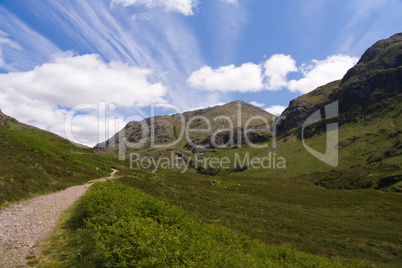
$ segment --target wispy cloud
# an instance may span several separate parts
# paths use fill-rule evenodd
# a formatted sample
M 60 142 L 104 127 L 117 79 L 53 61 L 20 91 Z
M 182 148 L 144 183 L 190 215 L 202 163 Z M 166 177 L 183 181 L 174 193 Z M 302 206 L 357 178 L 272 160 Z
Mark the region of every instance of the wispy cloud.
M 135 6 L 144 6 L 148 8 L 153 8 L 162 7 L 168 10 L 169 11 L 173 11 L 181 13 L 186 16 L 194 14 L 193 9 L 197 7 L 198 1 L 196 0 L 112 0 L 112 3 L 119 4 L 126 6 L 134 5 Z M 230 0 L 228 1 L 232 1 L 234 0 Z
M 81 47 L 89 52 L 100 54 L 107 59 L 112 59 L 137 65 L 146 67 L 150 67 L 153 60 L 149 55 L 149 52 L 140 45 L 139 37 L 129 34 L 129 29 L 124 27 L 125 22 L 114 15 L 113 11 L 119 12 L 119 10 L 111 10 L 107 4 L 101 1 L 95 1 L 91 0 L 85 1 L 73 1 L 68 2 L 48 1 L 40 1 L 37 7 L 40 11 L 41 16 L 49 21 L 56 22 L 64 33 L 66 37 L 73 39 L 76 43 L 81 44 Z M 124 13 L 119 15 L 124 17 Z
M 348 1 L 344 8 L 347 21 L 341 30 L 336 42 L 339 43 L 339 51 L 342 53 L 361 53 L 369 46 L 380 39 L 387 38 L 393 34 L 401 31 L 400 27 L 401 21 L 400 10 L 402 10 L 402 2 L 398 0 L 386 0 L 382 1 L 372 0 L 359 0 L 355 1 Z
M 2 57 L 6 64 L 3 68 L 7 71 L 24 70 L 29 70 L 35 67 L 39 63 L 43 63 L 50 59 L 53 55 L 61 52 L 61 50 L 50 41 L 39 34 L 19 19 L 19 18 L 12 14 L 2 7 L 0 7 L 0 28 L 2 31 L 3 44 L 2 49 L 3 53 L 3 57 Z
M 238 40 L 241 36 L 241 34 L 248 20 L 248 14 L 247 10 L 244 6 L 239 3 L 235 5 L 234 1 L 229 1 L 231 4 L 216 1 L 214 4 L 214 16 L 211 23 L 215 32 L 214 39 L 215 44 L 216 48 L 216 58 L 223 63 L 227 63 L 233 60 L 234 56 L 236 52 L 236 45 Z
M 221 0 L 221 2 L 225 2 L 229 4 L 238 4 L 238 0 Z
M 21 46 L 16 42 L 10 39 L 9 40 L 8 34 L 0 30 L 0 69 L 4 69 L 9 70 L 10 68 L 7 63 L 5 59 L 2 57 L 4 57 L 3 52 L 4 49 L 15 49 L 20 50 L 21 48 Z
M 73 43 L 78 51 L 98 54 L 107 61 L 118 61 L 153 70 L 152 79 L 165 84 L 168 89 L 167 97 L 170 101 L 184 109 L 200 104 L 200 98 L 189 98 L 202 94 L 195 92 L 191 93 L 186 86 L 185 81 L 191 71 L 204 64 L 198 46 L 198 41 L 188 26 L 183 15 L 172 12 L 165 12 L 159 9 L 151 9 L 145 13 L 136 13 L 135 9 L 118 5 L 110 5 L 110 1 L 97 1 L 93 0 L 79 1 L 75 0 L 64 2 L 45 0 L 33 0 L 35 8 L 35 13 L 41 21 L 58 25 L 59 31 L 64 33 L 53 40 L 62 46 L 66 43 Z M 62 52 L 53 45 L 54 49 L 44 47 L 49 55 Z M 29 43 L 37 45 L 36 40 L 45 39 L 36 33 L 39 38 L 30 38 Z M 37 66 L 49 60 L 50 56 L 45 59 L 35 61 Z M 5 12 L 7 16 L 13 16 L 11 13 Z M 17 40 L 18 42 L 24 38 L 20 36 Z

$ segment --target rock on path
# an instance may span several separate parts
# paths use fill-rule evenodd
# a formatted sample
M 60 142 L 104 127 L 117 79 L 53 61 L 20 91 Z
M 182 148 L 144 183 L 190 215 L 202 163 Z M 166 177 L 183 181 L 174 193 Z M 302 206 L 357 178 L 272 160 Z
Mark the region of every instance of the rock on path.
M 37 197 L 30 200 L 17 203 L 9 206 L 0 211 L 0 267 L 28 267 L 27 264 L 26 256 L 40 252 L 40 247 L 35 247 L 53 231 L 56 226 L 61 213 L 70 206 L 80 197 L 85 194 L 88 188 L 96 181 L 113 180 L 117 170 L 113 170 L 112 174 L 108 177 L 92 181 L 87 184 L 78 186 L 71 187 L 65 190 L 55 193 Z

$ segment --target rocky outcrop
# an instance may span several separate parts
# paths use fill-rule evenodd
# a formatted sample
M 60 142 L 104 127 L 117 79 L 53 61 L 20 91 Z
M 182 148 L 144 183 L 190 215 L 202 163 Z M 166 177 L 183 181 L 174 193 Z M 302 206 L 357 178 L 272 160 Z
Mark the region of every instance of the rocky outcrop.
M 3 127 L 7 125 L 7 121 L 16 121 L 16 120 L 2 113 L 1 108 L 0 111 L 0 127 Z

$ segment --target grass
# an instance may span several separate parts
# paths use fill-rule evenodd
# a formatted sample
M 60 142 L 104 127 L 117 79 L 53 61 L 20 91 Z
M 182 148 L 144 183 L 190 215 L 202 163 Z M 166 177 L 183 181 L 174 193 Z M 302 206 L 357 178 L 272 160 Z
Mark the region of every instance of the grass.
M 402 257 L 402 228 L 400 224 L 402 220 L 402 195 L 395 193 L 387 193 L 374 190 L 329 190 L 315 185 L 308 181 L 293 179 L 250 177 L 222 176 L 205 176 L 193 173 L 182 174 L 174 171 L 167 171 L 154 175 L 137 169 L 133 175 L 120 178 L 121 182 L 139 189 L 162 200 L 181 207 L 192 215 L 210 223 L 216 223 L 242 232 L 269 244 L 290 245 L 297 250 L 327 257 L 340 257 L 359 261 L 367 265 L 396 267 L 400 266 Z M 221 183 L 211 185 L 213 180 Z
M 272 246 L 251 238 L 237 231 L 219 225 L 203 223 L 180 208 L 159 200 L 131 187 L 121 183 L 108 182 L 95 184 L 71 211 L 58 231 L 48 242 L 44 252 L 46 257 L 39 267 L 156 267 L 163 266 L 186 267 L 282 267 L 286 266 L 299 267 L 343 267 L 348 263 L 337 260 L 332 260 L 300 252 L 288 246 Z

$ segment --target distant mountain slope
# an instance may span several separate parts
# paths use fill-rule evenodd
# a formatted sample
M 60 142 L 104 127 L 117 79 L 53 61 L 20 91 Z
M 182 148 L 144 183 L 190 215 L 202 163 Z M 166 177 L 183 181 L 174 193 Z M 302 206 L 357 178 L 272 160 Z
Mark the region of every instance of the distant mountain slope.
M 163 154 L 163 150 L 155 150 L 151 145 L 151 138 L 153 138 L 156 145 L 164 145 L 173 143 L 177 140 L 177 144 L 164 149 L 187 151 L 195 150 L 195 147 L 203 147 L 206 149 L 211 149 L 228 144 L 228 147 L 234 147 L 239 143 L 244 143 L 244 128 L 247 124 L 249 129 L 251 128 L 262 129 L 266 127 L 262 118 L 269 122 L 270 127 L 276 117 L 264 110 L 242 101 L 236 101 L 227 104 L 213 107 L 186 112 L 181 115 L 177 114 L 147 118 L 140 122 L 134 121 L 127 124 L 124 129 L 117 133 L 110 139 L 95 146 L 95 148 L 112 154 L 117 154 L 119 149 L 120 140 L 120 136 L 125 137 L 128 142 L 133 143 L 138 143 L 145 139 L 144 144 L 137 149 L 127 149 L 131 151 L 144 152 L 149 155 Z M 269 138 L 269 133 L 249 133 L 249 139 L 255 142 Z M 234 136 L 230 137 L 228 132 L 223 130 L 229 128 L 234 128 Z M 185 130 L 187 126 L 194 131 L 186 132 L 180 132 Z M 143 123 L 146 127 L 145 129 L 141 128 Z M 152 126 L 155 130 L 152 134 Z M 209 130 L 208 121 L 211 125 Z M 188 133 L 189 138 L 185 138 Z M 215 140 L 215 145 L 211 141 Z M 254 120 L 248 121 L 254 117 Z M 230 143 L 232 139 L 234 143 Z
M 92 155 L 93 149 L 83 149 L 75 146 L 67 140 L 56 135 L 21 123 L 14 119 L 0 112 L 0 206 L 9 201 L 14 201 L 29 197 L 33 194 L 43 193 L 58 190 L 96 178 L 109 173 L 110 167 L 103 162 L 107 162 L 107 156 Z

